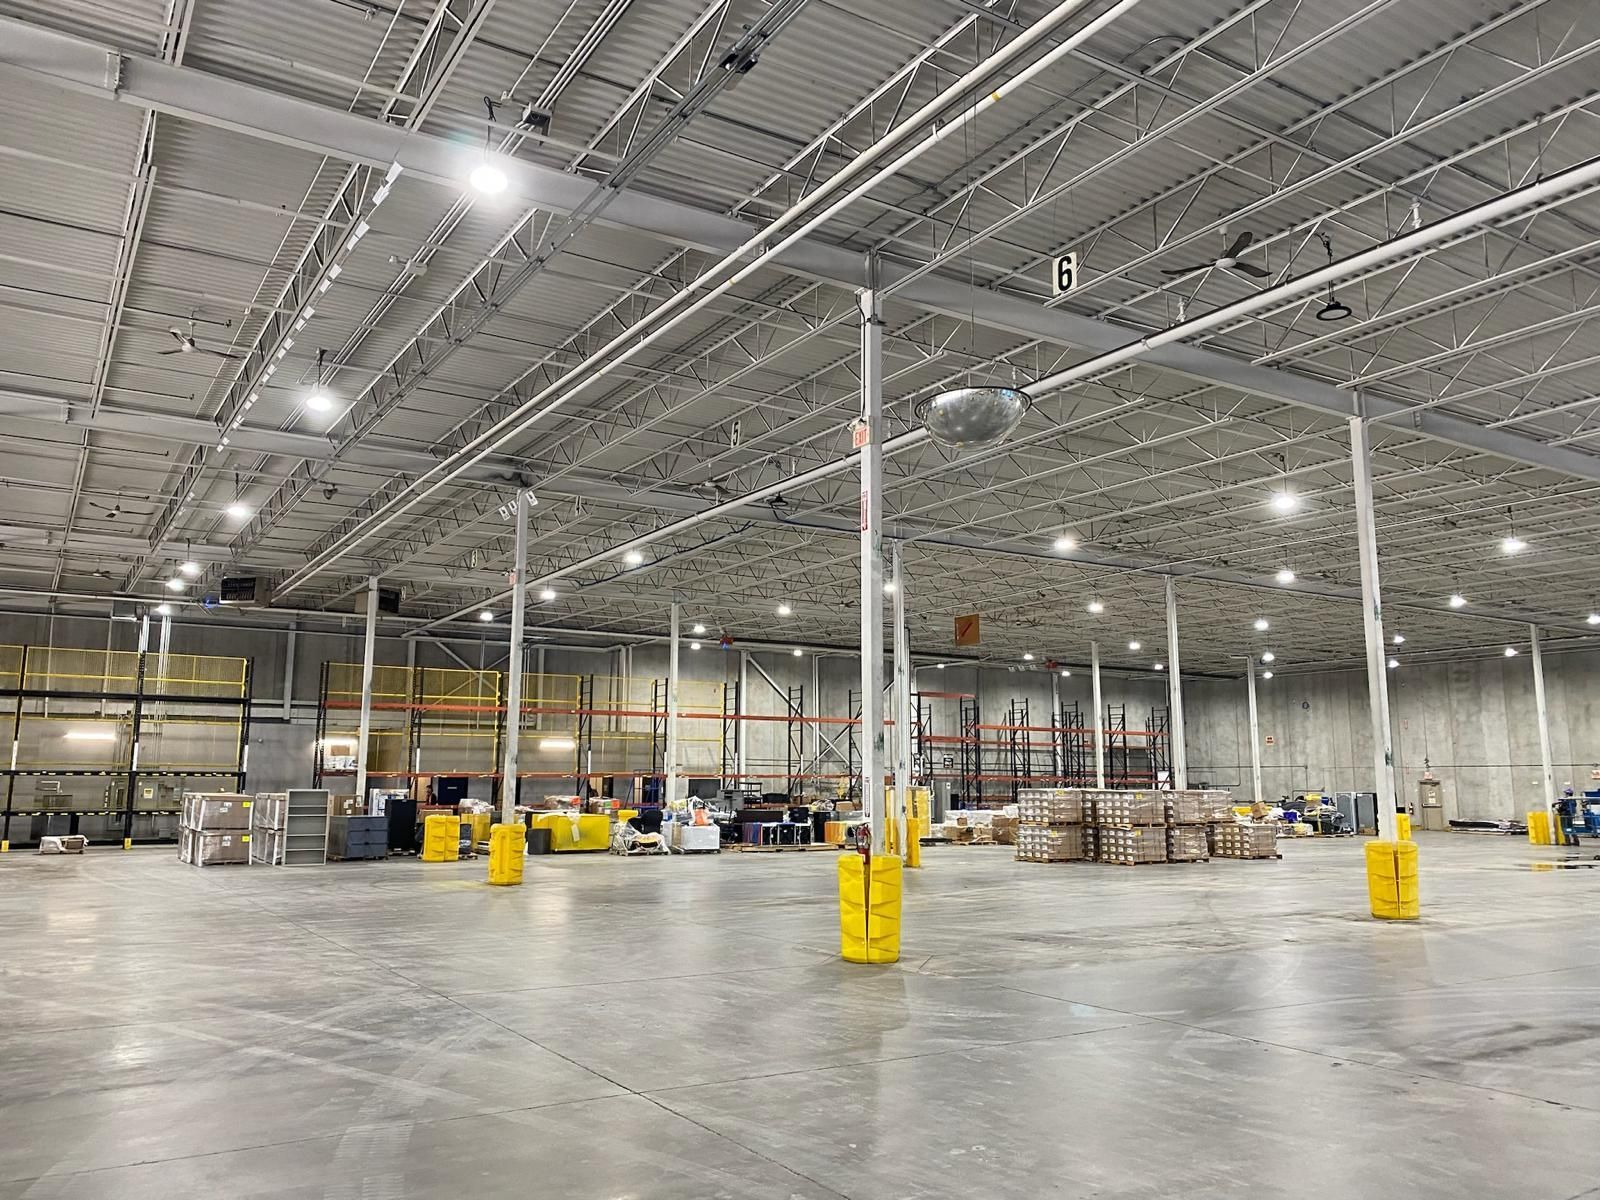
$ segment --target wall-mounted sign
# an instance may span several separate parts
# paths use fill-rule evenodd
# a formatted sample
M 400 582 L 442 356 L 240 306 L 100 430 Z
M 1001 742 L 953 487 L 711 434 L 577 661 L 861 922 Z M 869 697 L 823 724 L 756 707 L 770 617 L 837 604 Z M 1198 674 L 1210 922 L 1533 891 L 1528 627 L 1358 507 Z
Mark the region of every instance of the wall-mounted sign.
M 1264 744 L 1267 746 L 1272 746 L 1276 744 L 1275 736 L 1269 734 L 1264 736 Z

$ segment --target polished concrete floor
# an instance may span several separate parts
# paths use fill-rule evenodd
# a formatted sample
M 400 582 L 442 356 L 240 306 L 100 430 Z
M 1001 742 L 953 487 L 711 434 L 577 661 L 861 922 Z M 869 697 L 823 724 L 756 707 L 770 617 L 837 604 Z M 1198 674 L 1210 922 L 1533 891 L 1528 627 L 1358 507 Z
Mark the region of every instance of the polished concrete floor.
M 1004 848 L 938 848 L 907 884 L 903 962 L 885 969 L 839 961 L 833 859 L 826 855 L 779 854 L 626 860 L 597 856 L 531 860 L 524 888 L 488 889 L 479 862 L 429 867 L 410 860 L 297 869 L 181 867 L 170 849 L 0 858 L 0 1200 L 561 1198 L 565 1200 L 769 1200 L 1032 1197 L 1557 1200 L 1600 1195 L 1600 864 L 1562 867 L 1562 853 L 1495 838 L 1432 834 L 1423 839 L 1425 920 L 1410 926 L 1368 920 L 1358 842 L 1292 842 L 1281 861 L 1128 868 L 1014 863 Z

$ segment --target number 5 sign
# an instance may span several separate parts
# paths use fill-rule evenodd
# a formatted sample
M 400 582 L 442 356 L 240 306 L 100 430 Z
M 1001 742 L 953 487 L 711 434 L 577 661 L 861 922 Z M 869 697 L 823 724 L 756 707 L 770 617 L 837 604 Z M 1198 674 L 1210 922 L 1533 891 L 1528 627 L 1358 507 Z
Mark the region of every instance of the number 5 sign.
M 1055 258 L 1053 264 L 1052 291 L 1055 296 L 1066 294 L 1076 289 L 1080 281 L 1078 252 L 1074 251 Z

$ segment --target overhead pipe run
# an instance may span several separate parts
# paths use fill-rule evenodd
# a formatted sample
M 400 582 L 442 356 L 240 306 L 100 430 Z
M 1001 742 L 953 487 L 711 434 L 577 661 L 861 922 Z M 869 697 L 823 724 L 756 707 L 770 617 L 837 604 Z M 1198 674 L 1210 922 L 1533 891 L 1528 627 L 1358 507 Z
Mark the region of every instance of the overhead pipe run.
M 280 584 L 280 593 L 292 592 L 545 416 L 558 410 L 582 390 L 601 380 L 836 215 L 945 140 L 966 130 L 980 115 L 1072 53 L 1079 45 L 1136 6 L 1141 0 L 1120 0 L 1104 13 L 1061 40 L 1043 56 L 935 128 L 886 165 L 872 169 L 877 162 L 909 140 L 916 130 L 978 89 L 1046 38 L 1091 0 L 1065 0 L 1026 32 L 996 51 L 857 156 L 850 163 L 727 255 L 654 311 L 645 316 L 409 485 L 403 492 L 368 517 L 365 528 L 357 527 Z M 870 173 L 841 197 L 838 192 L 869 169 Z M 742 266 L 737 265 L 752 253 L 756 256 Z

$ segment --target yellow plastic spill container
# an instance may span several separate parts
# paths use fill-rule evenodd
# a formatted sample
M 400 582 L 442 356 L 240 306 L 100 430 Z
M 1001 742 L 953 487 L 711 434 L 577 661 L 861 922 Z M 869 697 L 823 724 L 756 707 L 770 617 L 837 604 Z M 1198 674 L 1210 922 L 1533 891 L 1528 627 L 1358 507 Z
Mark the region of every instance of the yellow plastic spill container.
M 1397 839 L 1403 841 L 1411 841 L 1411 827 L 1409 814 L 1404 812 L 1396 812 L 1396 819 Z
M 535 825 L 547 828 L 551 831 L 551 848 L 553 852 L 570 852 L 608 849 L 610 844 L 611 818 L 604 814 L 571 814 L 559 812 L 537 814 L 533 819 Z
M 1526 812 L 1526 821 L 1529 843 L 1537 845 L 1553 845 L 1552 831 L 1548 812 L 1540 810 Z
M 422 862 L 446 862 L 457 861 L 459 857 L 460 817 L 447 814 L 429 814 L 424 821 L 424 842 L 421 857 Z
M 522 884 L 526 846 L 526 830 L 521 824 L 494 824 L 490 830 L 489 843 L 488 883 L 498 886 L 515 886 Z
M 897 962 L 899 955 L 902 896 L 902 862 L 898 857 L 886 855 L 875 856 L 868 860 L 855 853 L 840 854 L 838 865 L 841 935 L 841 955 L 846 961 L 867 964 L 885 964 Z
M 1416 843 L 1408 841 L 1372 841 L 1366 845 L 1366 860 L 1371 912 L 1375 918 L 1390 920 L 1411 920 L 1420 917 L 1418 850 Z

